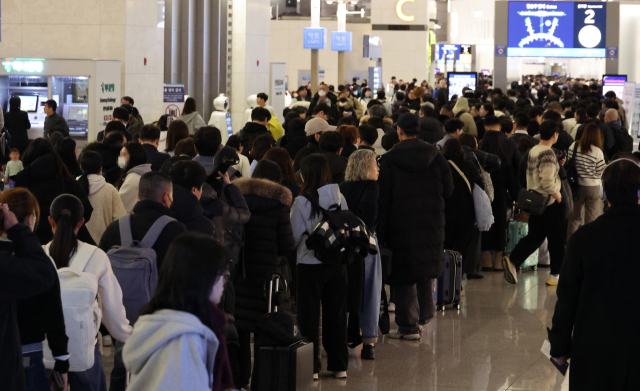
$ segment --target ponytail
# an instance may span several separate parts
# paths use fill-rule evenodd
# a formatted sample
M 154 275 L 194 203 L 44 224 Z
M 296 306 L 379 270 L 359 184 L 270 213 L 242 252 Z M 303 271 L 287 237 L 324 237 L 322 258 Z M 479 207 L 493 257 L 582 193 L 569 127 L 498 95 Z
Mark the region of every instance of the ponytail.
M 70 194 L 63 194 L 54 199 L 50 209 L 51 218 L 55 221 L 56 227 L 55 233 L 49 249 L 49 253 L 55 264 L 58 269 L 68 266 L 72 253 L 78 249 L 78 240 L 75 232 L 76 228 L 83 217 L 84 209 L 80 200 L 76 197 Z
M 77 181 L 79 185 L 88 197 L 89 194 L 90 188 L 88 177 L 88 175 L 85 171 L 77 180 Z

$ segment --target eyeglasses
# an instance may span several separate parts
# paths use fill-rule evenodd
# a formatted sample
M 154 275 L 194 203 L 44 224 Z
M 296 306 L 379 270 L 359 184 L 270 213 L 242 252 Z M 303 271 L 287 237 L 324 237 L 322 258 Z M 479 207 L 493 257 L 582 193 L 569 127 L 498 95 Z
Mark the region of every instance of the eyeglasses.
M 379 169 L 381 167 L 380 164 L 380 160 L 381 162 L 382 155 L 378 155 L 376 158 L 376 162 Z
M 228 271 L 226 271 L 219 274 L 217 279 L 216 280 L 217 283 L 218 279 L 223 278 L 223 282 L 225 286 L 228 282 L 230 277 L 230 272 Z

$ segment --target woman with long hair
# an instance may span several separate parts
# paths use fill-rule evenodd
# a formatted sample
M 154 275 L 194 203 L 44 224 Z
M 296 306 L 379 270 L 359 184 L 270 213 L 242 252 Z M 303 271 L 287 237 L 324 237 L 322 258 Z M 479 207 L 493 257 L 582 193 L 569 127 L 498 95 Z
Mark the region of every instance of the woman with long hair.
M 292 197 L 295 199 L 299 194 L 301 188 L 295 175 L 293 168 L 293 162 L 287 150 L 283 148 L 272 148 L 265 153 L 263 160 L 268 160 L 274 162 L 279 166 L 282 173 L 282 177 L 279 183 L 289 189 L 292 193 Z
M 347 275 L 346 266 L 337 261 L 335 265 L 324 264 L 317 259 L 312 251 L 307 248 L 305 240 L 322 218 L 321 209 L 326 209 L 333 205 L 340 205 L 341 210 L 348 210 L 348 205 L 337 184 L 332 184 L 332 177 L 328 161 L 320 154 L 313 154 L 302 159 L 300 168 L 303 185 L 299 196 L 293 204 L 291 212 L 291 223 L 297 252 L 298 282 L 297 304 L 300 332 L 314 344 L 314 379 L 318 379 L 318 374 L 321 366 L 318 358 L 319 346 L 320 302 L 322 302 L 323 314 L 322 320 L 323 345 L 327 354 L 327 368 L 338 378 L 346 378 L 348 365 L 346 295 L 347 291 Z
M 206 126 L 206 124 L 199 112 L 197 111 L 196 102 L 194 98 L 190 97 L 186 99 L 183 108 L 182 115 L 177 119 L 184 122 L 188 126 L 190 135 L 194 135 L 196 131 L 202 127 Z
M 160 271 L 158 284 L 153 298 L 141 311 L 134 331 L 123 350 L 123 357 L 126 368 L 132 375 L 127 389 L 131 391 L 148 390 L 205 390 L 220 391 L 234 388 L 224 335 L 227 320 L 223 311 L 218 307 L 229 276 L 227 269 L 229 260 L 228 253 L 224 246 L 211 237 L 192 233 L 184 233 L 172 241 Z
M 82 171 L 78 162 L 78 157 L 76 141 L 69 137 L 65 137 L 54 144 L 54 150 L 60 157 L 62 161 L 69 171 L 71 175 L 75 178 L 82 175 Z
M 266 278 L 272 273 L 279 273 L 285 276 L 289 275 L 287 257 L 293 250 L 294 243 L 290 221 L 290 208 L 293 200 L 290 191 L 279 183 L 281 173 L 277 163 L 263 159 L 258 164 L 251 178 L 239 178 L 234 182 L 246 200 L 251 216 L 250 220 L 244 225 L 245 239 L 245 249 L 241 273 L 246 278 L 240 278 L 234 283 L 236 299 L 235 317 L 240 343 L 241 386 L 248 390 L 251 363 L 250 334 L 254 332 L 254 342 L 259 343 L 259 330 L 256 321 L 267 313 L 268 303 L 264 296 L 256 296 L 255 292 L 263 291 Z M 252 390 L 259 390 L 259 348 L 254 349 L 254 366 L 251 386 Z
M 482 140 L 486 132 L 484 122 L 484 118 L 488 116 L 494 116 L 495 114 L 494 109 L 491 103 L 487 102 L 480 105 L 479 110 L 479 116 L 475 119 L 476 123 L 478 140 Z
M 45 251 L 52 259 L 57 269 L 67 268 L 75 264 L 84 264 L 83 272 L 95 275 L 98 283 L 98 294 L 102 308 L 102 321 L 112 337 L 122 343 L 126 342 L 132 332 L 132 328 L 127 319 L 123 301 L 121 288 L 112 270 L 110 261 L 106 254 L 97 247 L 81 241 L 78 237 L 78 230 L 83 224 L 84 207 L 80 200 L 71 194 L 61 194 L 52 202 L 48 222 L 54 234 L 52 241 L 44 246 Z M 106 379 L 103 367 L 99 343 L 95 342 L 94 357 L 94 365 L 90 369 L 80 372 L 69 372 L 69 383 L 71 389 L 88 389 L 102 391 L 106 391 Z
M 262 160 L 267 151 L 274 147 L 275 143 L 273 137 L 270 133 L 262 134 L 254 139 L 251 149 L 249 153 L 250 158 L 253 159 L 250 168 L 250 173 L 253 174 L 253 171 L 260 160 Z
M 24 367 L 24 378 L 28 380 L 28 387 L 26 391 L 48 389 L 48 379 L 43 360 L 43 342 L 46 337 L 53 356 L 62 358 L 68 354 L 67 346 L 68 340 L 66 333 L 62 305 L 59 279 L 55 278 L 54 285 L 41 294 L 25 299 L 17 300 L 16 304 L 17 324 L 23 351 L 22 356 L 24 361 L 30 364 Z M 36 198 L 26 188 L 15 188 L 0 193 L 0 203 L 7 205 L 17 218 L 17 222 L 28 226 L 32 232 L 39 223 L 40 211 Z M 60 374 L 66 381 L 69 364 L 69 360 L 55 360 L 54 370 Z M 12 243 L 1 239 L 0 244 L 9 245 L 13 251 Z M 2 238 L 8 235 L 1 226 Z
M 372 255 L 370 254 L 363 258 L 355 259 L 349 266 L 348 297 L 355 300 L 349 300 L 349 337 L 352 346 L 360 343 L 360 337 L 364 345 L 361 354 L 362 359 L 375 360 L 375 344 L 378 338 L 378 324 L 382 284 L 382 270 L 380 254 Z M 362 220 L 373 234 L 377 227 L 379 188 L 378 181 L 379 171 L 376 152 L 362 149 L 355 152 L 350 156 L 345 175 L 345 181 L 340 184 L 340 190 L 346 200 L 350 210 Z
M 590 123 L 585 126 L 584 131 L 580 140 L 573 143 L 568 150 L 568 159 L 575 159 L 575 163 L 578 175 L 579 190 L 574 197 L 574 208 L 569 220 L 567 236 L 567 241 L 582 223 L 582 216 L 584 210 L 584 225 L 589 224 L 602 214 L 602 204 L 600 192 L 602 174 L 606 166 L 602 149 L 602 139 L 599 126 L 595 123 Z
M 84 221 L 89 222 L 93 209 L 87 195 L 69 171 L 59 156 L 54 150 L 49 140 L 39 138 L 31 142 L 23 157 L 24 170 L 11 178 L 15 181 L 15 187 L 23 187 L 29 189 L 36 198 L 40 207 L 43 220 L 48 218 L 51 204 L 56 197 L 62 194 L 72 194 L 80 199 L 84 208 Z M 53 233 L 49 224 L 39 224 L 35 231 L 42 243 L 48 243 L 53 237 Z M 79 238 L 87 243 L 95 244 L 84 223 L 79 232 Z
M 491 179 L 494 189 L 494 199 L 491 205 L 494 218 L 494 222 L 489 231 L 482 232 L 482 271 L 502 271 L 502 256 L 506 246 L 507 212 L 507 193 L 509 193 L 512 199 L 517 199 L 519 187 L 517 182 L 515 170 L 511 164 L 511 160 L 507 153 L 503 150 L 500 139 L 505 136 L 500 132 L 496 131 L 487 131 L 481 143 L 480 150 L 498 156 L 501 162 L 500 170 L 490 173 Z M 493 251 L 493 259 L 491 254 Z
M 122 175 L 120 180 L 116 186 L 124 206 L 127 213 L 131 213 L 135 205 L 138 201 L 138 194 L 140 178 L 144 174 L 151 171 L 151 164 L 147 162 L 147 156 L 142 145 L 136 142 L 128 142 L 121 150 L 118 164 L 122 171 Z
M 185 122 L 181 120 L 176 120 L 171 122 L 171 123 L 166 131 L 162 131 L 158 147 L 158 151 L 165 152 L 172 156 L 174 156 L 175 147 L 178 142 L 189 137 L 189 128 Z

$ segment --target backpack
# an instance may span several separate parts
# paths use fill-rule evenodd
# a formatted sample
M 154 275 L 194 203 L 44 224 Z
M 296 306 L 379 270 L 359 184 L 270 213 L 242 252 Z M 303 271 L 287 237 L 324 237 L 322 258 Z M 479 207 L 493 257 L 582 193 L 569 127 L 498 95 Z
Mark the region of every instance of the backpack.
M 579 180 L 576 162 L 576 157 L 579 152 L 577 151 L 578 145 L 574 144 L 573 154 L 571 158 L 567 162 L 565 165 L 565 170 L 567 178 L 566 178 L 572 193 L 575 196 L 577 196 L 580 185 L 579 184 Z
M 349 210 L 342 210 L 340 204 L 333 204 L 327 209 L 320 208 L 323 217 L 313 230 L 311 234 L 307 234 L 308 238 L 305 243 L 308 249 L 312 251 L 317 259 L 324 264 L 331 265 L 338 265 L 346 261 L 345 257 L 350 256 L 352 252 L 360 255 L 364 257 L 368 254 L 377 254 L 377 248 L 376 243 L 366 226 L 354 213 Z
M 115 276 L 122 289 L 123 301 L 128 321 L 133 325 L 137 319 L 139 310 L 150 301 L 155 291 L 158 280 L 157 259 L 156 251 L 152 248 L 167 224 L 177 220 L 168 216 L 162 216 L 157 219 L 141 241 L 132 240 L 131 223 L 131 215 L 125 215 L 119 221 L 121 245 L 112 247 L 107 253 Z
M 611 129 L 614 136 L 615 141 L 612 156 L 618 153 L 624 152 L 631 153 L 633 149 L 633 138 L 626 129 L 622 129 L 619 131 L 615 129 Z
M 87 370 L 93 367 L 95 354 L 95 341 L 101 323 L 102 313 L 97 303 L 98 285 L 97 275 L 83 271 L 94 252 L 97 248 L 91 245 L 78 243 L 77 253 L 69 266 L 58 270 L 66 333 L 69 338 L 67 346 L 69 355 L 70 372 L 79 372 Z M 44 362 L 46 367 L 53 368 L 55 361 L 46 339 L 43 344 Z

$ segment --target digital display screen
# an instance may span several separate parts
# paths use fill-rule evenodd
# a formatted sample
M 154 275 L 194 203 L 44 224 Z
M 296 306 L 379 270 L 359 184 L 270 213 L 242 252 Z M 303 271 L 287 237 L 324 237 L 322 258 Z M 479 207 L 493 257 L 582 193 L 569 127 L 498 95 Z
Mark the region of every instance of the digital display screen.
M 459 97 L 463 96 L 462 91 L 464 87 L 468 87 L 475 92 L 476 87 L 477 77 L 477 73 L 463 73 L 449 72 L 447 75 L 447 81 L 450 101 L 454 94 Z
M 226 120 L 228 135 L 229 137 L 233 135 L 231 119 L 231 114 L 227 112 L 226 115 Z
M 627 80 L 627 75 L 603 75 L 603 95 L 610 91 L 615 92 L 617 98 L 622 99 L 624 92 L 624 85 Z
M 598 2 L 543 2 L 509 1 L 508 39 L 507 56 L 512 57 L 571 57 L 580 58 L 585 57 L 604 58 L 606 54 L 606 3 Z
M 38 96 L 36 95 L 18 95 L 21 101 L 20 107 L 22 111 L 31 112 L 36 112 L 37 110 Z
M 69 109 L 68 120 L 83 121 L 87 121 L 88 119 L 88 109 L 85 107 L 69 107 Z

